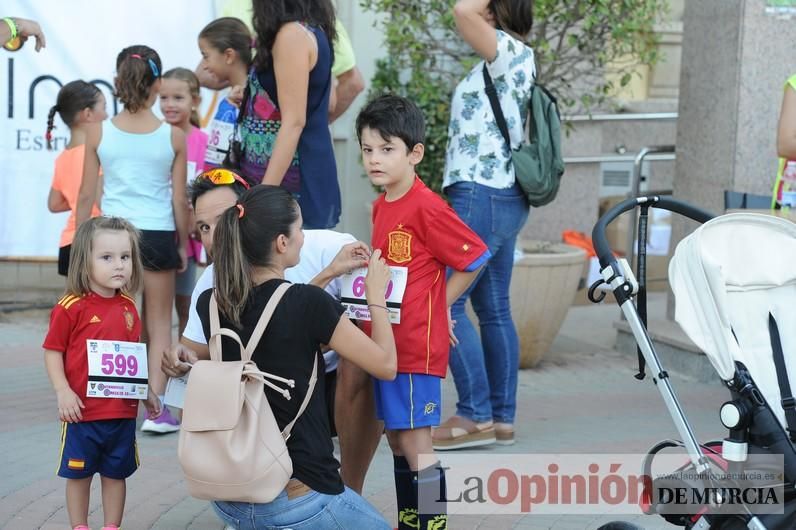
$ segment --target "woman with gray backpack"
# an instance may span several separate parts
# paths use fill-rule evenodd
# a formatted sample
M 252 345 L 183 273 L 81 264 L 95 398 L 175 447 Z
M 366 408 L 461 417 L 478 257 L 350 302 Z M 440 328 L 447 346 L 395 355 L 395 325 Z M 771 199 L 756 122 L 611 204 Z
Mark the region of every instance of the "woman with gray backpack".
M 516 239 L 529 214 L 529 203 L 515 176 L 512 152 L 522 144 L 535 75 L 534 54 L 525 41 L 532 27 L 532 0 L 459 0 L 454 6 L 454 18 L 460 35 L 483 60 L 477 63 L 456 88 L 452 100 L 443 188 L 454 210 L 487 245 L 493 256 L 473 283 L 451 309 L 458 344 L 452 346 L 449 364 L 458 394 L 456 414 L 433 431 L 433 446 L 436 451 L 500 443 L 513 444 L 519 352 L 518 336 L 511 316 L 509 292 Z M 465 312 L 464 306 L 469 297 L 480 324 L 480 338 Z M 491 85 L 494 91 L 492 98 L 499 105 L 495 110 L 486 89 Z
M 184 350 L 170 368 L 181 374 L 190 365 L 178 454 L 192 496 L 210 500 L 217 514 L 227 525 L 237 529 L 282 528 L 391 528 L 377 510 L 342 482 L 333 453 L 324 389 L 322 345 L 328 345 L 344 358 L 379 379 L 394 379 L 397 366 L 396 351 L 384 295 L 391 274 L 378 249 L 370 255 L 364 291 L 373 318 L 371 339 L 348 319 L 342 306 L 325 291 L 312 285 L 292 284 L 283 278 L 285 269 L 296 266 L 304 239 L 301 210 L 291 193 L 277 186 L 257 185 L 242 194 L 235 205 L 225 210 L 219 219 L 213 236 L 214 287 L 199 295 L 196 307 L 208 344 L 186 342 L 195 352 Z

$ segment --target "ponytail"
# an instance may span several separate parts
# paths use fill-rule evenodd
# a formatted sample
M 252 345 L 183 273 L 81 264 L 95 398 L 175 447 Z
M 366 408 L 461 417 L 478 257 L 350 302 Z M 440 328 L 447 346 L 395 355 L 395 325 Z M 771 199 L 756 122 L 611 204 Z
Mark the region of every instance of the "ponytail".
M 55 115 L 58 110 L 58 105 L 53 105 L 50 109 L 47 120 L 47 127 L 45 135 L 48 150 L 52 150 L 52 131 L 54 128 L 54 119 Z
M 115 94 L 129 112 L 134 113 L 145 108 L 151 93 L 151 88 L 160 77 L 162 69 L 161 59 L 155 50 L 147 46 L 141 45 L 133 45 L 124 49 L 118 54 L 116 64 L 117 75 L 115 79 Z
M 275 242 L 280 235 L 289 236 L 300 216 L 300 209 L 292 195 L 281 187 L 268 185 L 258 185 L 243 193 L 235 207 L 228 208 L 220 217 L 214 233 L 213 252 L 215 279 L 215 296 L 220 311 L 237 327 L 241 327 L 240 318 L 253 288 L 252 275 L 255 267 L 268 267 L 272 265 L 272 255 Z
M 214 234 L 213 250 L 215 285 L 215 294 L 220 313 L 224 314 L 236 327 L 241 327 L 240 317 L 252 288 L 251 272 L 252 266 L 244 251 L 242 242 L 241 225 L 245 220 L 239 217 L 239 210 L 235 207 L 231 207 L 224 212 L 219 219 Z
M 92 108 L 99 100 L 101 96 L 101 92 L 94 84 L 81 80 L 77 80 L 68 83 L 61 88 L 58 93 L 55 105 L 49 110 L 47 121 L 47 127 L 45 135 L 47 142 L 47 148 L 52 150 L 52 130 L 55 128 L 54 121 L 55 114 L 58 113 L 65 124 L 71 129 L 78 114 L 83 110 L 87 108 Z

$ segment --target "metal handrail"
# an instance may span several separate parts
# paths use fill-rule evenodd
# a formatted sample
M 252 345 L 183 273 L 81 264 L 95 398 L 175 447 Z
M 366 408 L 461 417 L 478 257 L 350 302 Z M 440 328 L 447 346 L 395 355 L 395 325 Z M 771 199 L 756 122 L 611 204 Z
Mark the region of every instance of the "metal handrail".
M 634 162 L 633 174 L 631 182 L 631 189 L 629 197 L 634 198 L 640 195 L 641 170 L 644 159 L 649 155 L 666 153 L 674 155 L 676 150 L 674 145 L 662 145 L 658 146 L 651 146 L 643 147 L 636 156 Z M 636 247 L 637 228 L 635 219 L 632 219 L 630 230 L 628 230 L 628 240 L 627 255 L 628 263 L 633 264 L 635 255 Z

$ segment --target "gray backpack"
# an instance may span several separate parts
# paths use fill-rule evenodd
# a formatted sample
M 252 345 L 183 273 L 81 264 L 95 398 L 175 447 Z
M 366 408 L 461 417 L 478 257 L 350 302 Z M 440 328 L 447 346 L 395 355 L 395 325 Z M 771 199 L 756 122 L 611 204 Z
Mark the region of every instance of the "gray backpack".
M 533 85 L 529 106 L 527 136 L 519 148 L 512 151 L 507 124 L 498 100 L 497 91 L 484 64 L 483 73 L 486 90 L 497 124 L 509 148 L 517 182 L 523 190 L 530 205 L 536 207 L 546 205 L 556 197 L 564 170 L 564 164 L 561 152 L 561 123 L 556 98 L 547 90 L 539 84 Z

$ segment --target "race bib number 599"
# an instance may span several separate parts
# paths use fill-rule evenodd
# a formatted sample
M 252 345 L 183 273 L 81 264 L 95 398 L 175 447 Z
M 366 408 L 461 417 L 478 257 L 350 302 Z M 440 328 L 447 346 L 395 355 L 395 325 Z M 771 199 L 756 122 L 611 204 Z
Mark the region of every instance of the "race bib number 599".
M 145 344 L 120 341 L 111 341 L 87 339 L 88 365 L 88 376 L 87 397 L 104 398 L 116 398 L 143 399 L 147 398 L 148 380 L 147 353 Z

